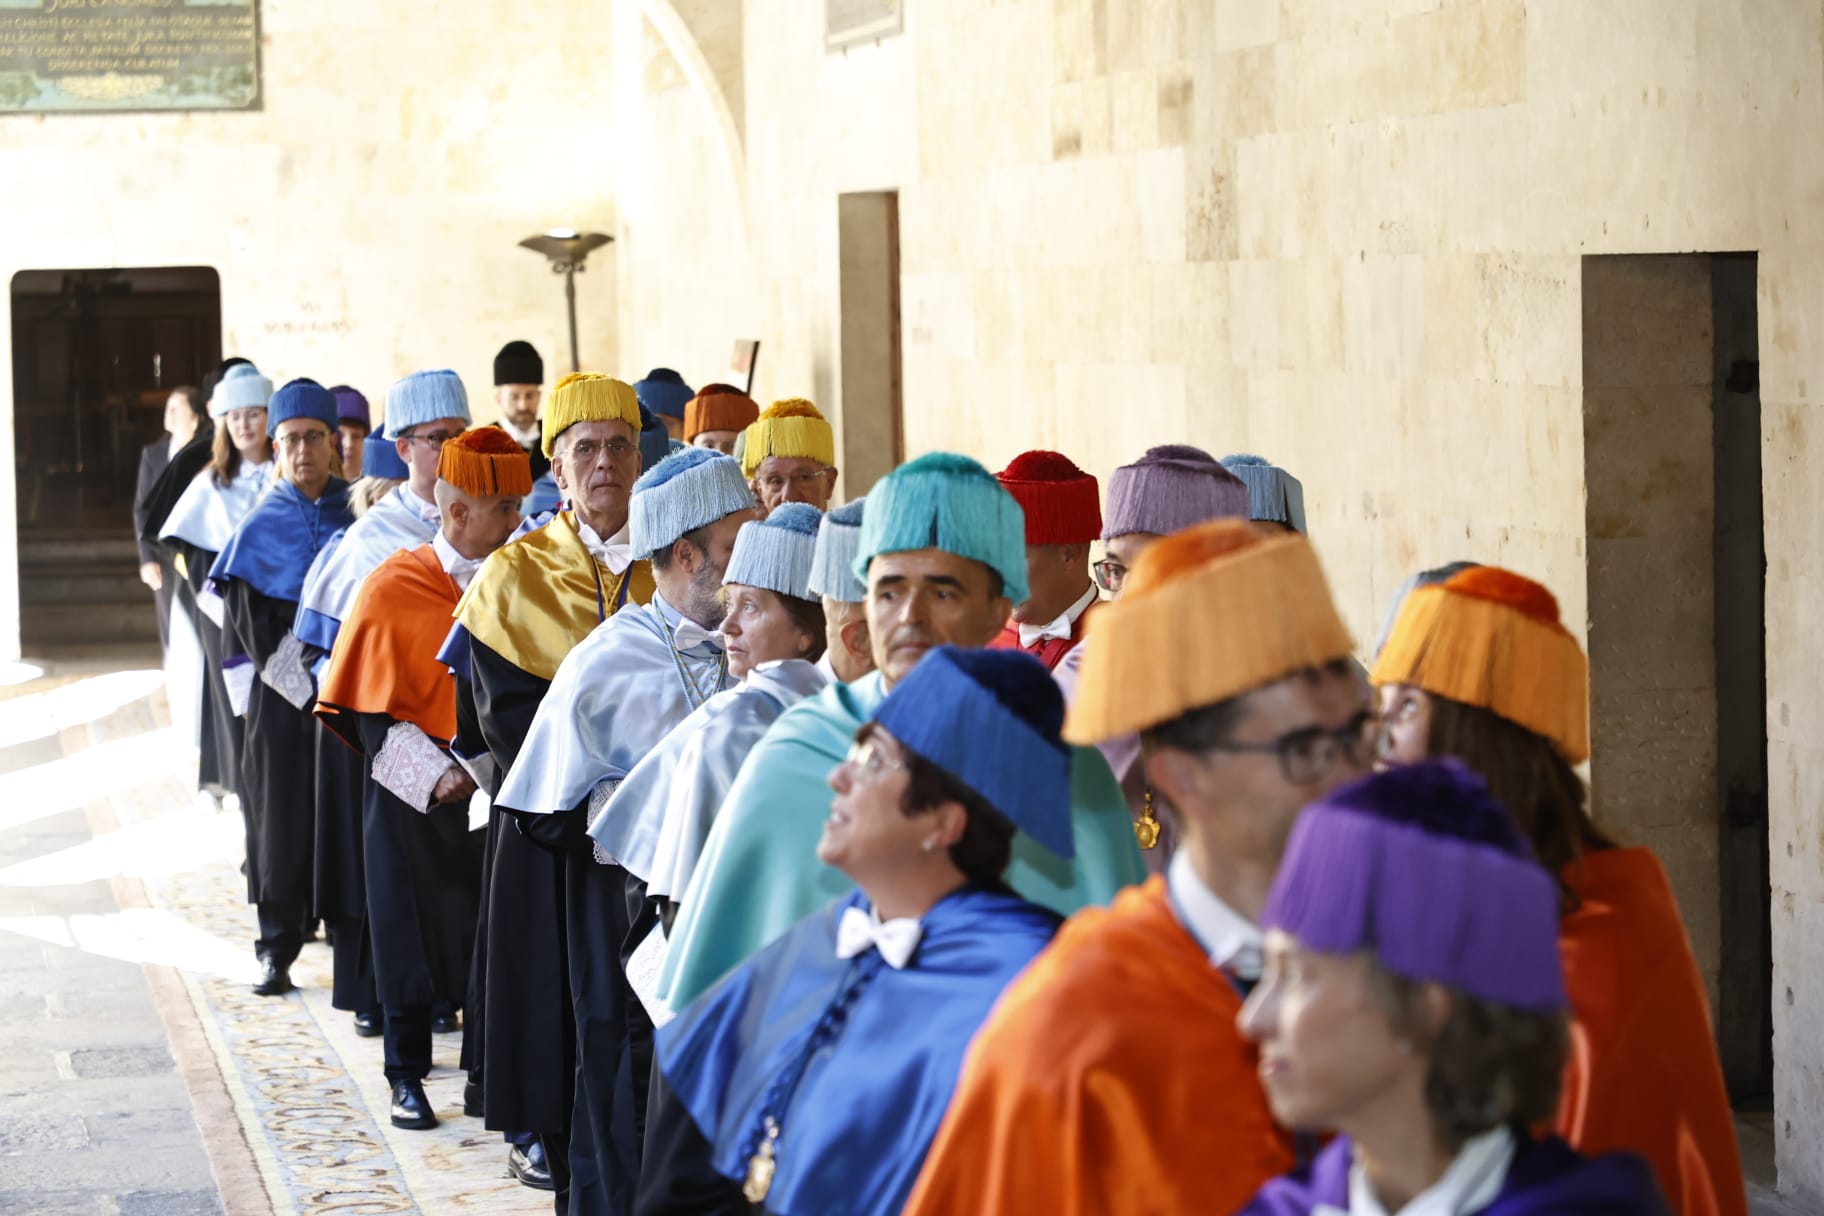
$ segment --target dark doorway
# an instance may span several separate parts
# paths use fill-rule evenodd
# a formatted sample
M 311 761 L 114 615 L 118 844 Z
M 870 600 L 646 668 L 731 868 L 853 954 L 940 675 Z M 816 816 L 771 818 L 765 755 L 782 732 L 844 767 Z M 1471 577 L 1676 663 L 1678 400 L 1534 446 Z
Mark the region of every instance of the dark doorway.
M 221 358 L 220 278 L 211 268 L 178 268 L 29 270 L 14 275 L 10 290 L 16 486 L 20 539 L 21 644 L 29 653 L 74 646 L 158 640 L 151 593 L 138 582 L 138 561 L 131 521 L 140 449 L 163 435 L 163 410 L 173 388 L 196 384 Z
M 1626 841 L 1651 846 L 1667 869 L 1711 996 L 1721 1059 L 1732 1099 L 1750 1113 L 1765 1104 L 1772 1080 L 1771 896 L 1768 849 L 1763 494 L 1754 253 L 1585 257 L 1583 261 L 1584 403 L 1592 708 L 1592 789 L 1595 814 Z

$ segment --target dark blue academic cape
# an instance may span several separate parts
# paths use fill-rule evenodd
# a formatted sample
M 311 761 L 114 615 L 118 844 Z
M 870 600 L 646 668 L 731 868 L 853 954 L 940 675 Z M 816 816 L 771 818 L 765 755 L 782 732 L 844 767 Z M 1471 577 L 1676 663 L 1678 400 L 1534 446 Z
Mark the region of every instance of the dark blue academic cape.
M 969 1043 L 1007 984 L 1048 944 L 1061 920 L 1056 914 L 1004 890 L 965 887 L 942 899 L 923 919 L 923 936 L 906 970 L 894 972 L 873 949 L 845 962 L 835 956 L 837 925 L 845 907 L 869 907 L 860 891 L 807 918 L 706 992 L 657 1034 L 657 1055 L 666 1082 L 712 1147 L 712 1165 L 725 1179 L 744 1179 L 768 1114 L 780 1122 L 776 1172 L 764 1207 L 783 1216 L 897 1214 L 903 1208 L 951 1099 Z

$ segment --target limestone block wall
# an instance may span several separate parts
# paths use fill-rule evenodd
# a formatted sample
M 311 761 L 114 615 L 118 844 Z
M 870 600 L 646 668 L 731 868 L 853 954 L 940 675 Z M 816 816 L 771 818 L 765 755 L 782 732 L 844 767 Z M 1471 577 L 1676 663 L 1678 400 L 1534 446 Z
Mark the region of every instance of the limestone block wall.
M 599 11 L 563 0 L 475 0 L 459 5 L 377 4 L 362 0 L 266 0 L 261 4 L 263 104 L 249 113 L 0 116 L 0 286 L 23 268 L 208 265 L 221 272 L 225 350 L 253 358 L 278 380 L 301 375 L 356 384 L 377 401 L 390 381 L 415 368 L 449 366 L 462 373 L 480 417 L 492 418 L 491 359 L 503 341 L 526 337 L 544 352 L 550 381 L 569 369 L 562 283 L 517 240 L 557 224 L 614 230 L 609 34 Z M 577 282 L 584 359 L 617 368 L 614 245 Z M 16 569 L 0 562 L 0 645 L 17 649 Z M 0 444 L 11 452 L 11 352 L 0 342 Z M 0 539 L 15 532 L 11 457 L 0 463 Z
M 1824 887 L 1818 761 L 1824 644 L 1812 618 L 1823 573 L 1824 424 L 1814 424 L 1824 361 L 1824 10 L 1789 0 L 930 0 L 906 5 L 904 35 L 841 55 L 823 53 L 821 4 L 744 0 L 742 181 L 715 196 L 745 213 L 745 241 L 681 239 L 624 253 L 690 279 L 745 260 L 752 273 L 748 307 L 764 343 L 761 395 L 807 394 L 840 411 L 836 194 L 846 190 L 899 190 L 905 433 L 909 451 L 956 447 L 996 466 L 1028 446 L 1057 446 L 1101 476 L 1151 443 L 1175 440 L 1265 453 L 1303 477 L 1313 533 L 1348 622 L 1367 640 L 1392 589 L 1414 568 L 1464 556 L 1511 565 L 1548 583 L 1580 635 L 1588 618 L 1581 265 L 1586 254 L 1759 250 L 1764 417 L 1780 1162 L 1784 1187 L 1824 1198 L 1824 1038 L 1804 1031 L 1824 1013 Z M 694 341 L 688 317 L 633 315 L 638 276 L 623 283 L 622 340 L 628 350 L 684 348 Z M 1715 875 L 1694 862 L 1674 868 L 1707 971 L 1716 970 Z M 645 132 L 655 172 L 669 141 L 700 139 L 710 109 L 698 100 Z M 1701 861 L 1701 822 L 1665 844 Z

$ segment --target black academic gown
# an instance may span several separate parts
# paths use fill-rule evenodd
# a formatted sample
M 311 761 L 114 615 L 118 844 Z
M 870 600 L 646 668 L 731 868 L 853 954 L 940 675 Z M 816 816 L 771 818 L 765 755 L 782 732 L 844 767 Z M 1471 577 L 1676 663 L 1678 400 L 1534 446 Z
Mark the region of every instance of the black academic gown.
M 368 1013 L 377 1009 L 374 959 L 368 935 L 361 811 L 365 779 L 363 757 L 318 721 L 315 742 L 313 914 L 329 926 L 333 950 L 332 1007 L 349 1012 Z
M 175 558 L 181 555 L 184 568 L 184 606 L 197 631 L 205 667 L 200 713 L 201 718 L 198 788 L 218 786 L 225 792 L 242 793 L 241 758 L 245 721 L 233 713 L 223 672 L 226 650 L 223 629 L 204 615 L 196 600 L 208 583 L 208 574 L 218 555 L 176 538 L 167 538 L 161 545 Z
M 482 845 L 479 834 L 468 831 L 468 802 L 425 808 L 411 807 L 371 778 L 372 761 L 397 719 L 374 713 L 348 714 L 338 715 L 353 718 L 363 774 L 362 815 L 368 911 L 378 996 L 385 1007 L 429 1007 L 443 1000 L 458 1005 L 465 998 L 480 902 Z
M 671 1089 L 660 1072 L 654 1076 L 644 1159 L 634 1216 L 740 1216 L 765 1210 L 745 1200 L 742 1185 L 725 1177 L 714 1168 L 714 1145 L 702 1132 L 684 1104 Z
M 162 647 L 168 650 L 170 642 L 171 606 L 175 590 L 175 573 L 169 555 L 159 548 L 156 542 L 156 534 L 149 540 L 145 537 L 148 499 L 162 474 L 170 465 L 171 455 L 168 438 L 161 438 L 143 447 L 140 456 L 134 499 L 133 519 L 140 564 L 154 563 L 160 566 L 162 577 L 160 586 L 154 594 Z
M 478 925 L 476 988 L 468 1006 L 470 1041 L 479 1044 L 484 1086 L 485 1126 L 494 1131 L 535 1131 L 548 1138 L 568 1135 L 575 1087 L 575 1036 L 568 979 L 564 859 L 521 835 L 510 816 L 495 807 L 486 832 L 484 910 Z M 550 683 L 519 668 L 473 638 L 469 680 L 459 682 L 459 720 L 467 715 L 495 765 L 494 795 L 515 759 Z M 465 1041 L 465 1068 L 477 1059 Z M 465 755 L 480 750 L 464 742 Z
M 246 829 L 248 901 L 307 912 L 312 902 L 314 849 L 316 726 L 309 708 L 295 707 L 256 677 L 253 682 L 244 726 L 241 800 Z M 273 599 L 256 591 L 242 579 L 230 579 L 225 588 L 227 644 L 250 658 L 256 670 L 263 670 L 296 619 L 297 601 Z

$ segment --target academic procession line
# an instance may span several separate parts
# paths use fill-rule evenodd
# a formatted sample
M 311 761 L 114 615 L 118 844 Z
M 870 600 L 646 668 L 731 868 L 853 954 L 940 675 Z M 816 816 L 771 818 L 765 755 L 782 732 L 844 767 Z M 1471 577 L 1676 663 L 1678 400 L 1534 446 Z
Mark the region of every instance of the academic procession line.
M 387 390 L 380 431 L 347 395 L 230 360 L 200 395 L 216 425 L 179 449 L 142 499 L 142 537 L 171 572 L 171 701 L 200 747 L 199 787 L 243 816 L 258 1001 L 296 1002 L 297 960 L 320 923 L 332 950 L 327 1001 L 377 1045 L 393 1128 L 430 1132 L 459 1100 L 427 1089 L 438 1031 L 461 1031 L 462 1108 L 495 1135 L 506 1172 L 564 1213 L 1614 1213 L 1745 1214 L 1744 1182 L 1702 985 L 1662 868 L 1593 822 L 1575 766 L 1588 758 L 1588 665 L 1548 590 L 1516 572 L 1468 563 L 1415 576 L 1371 653 L 1341 626 L 1293 476 L 1263 460 L 1165 443 L 1116 470 L 1106 494 L 1064 454 L 1032 450 L 995 475 L 964 454 L 930 452 L 840 506 L 831 425 L 803 398 L 771 405 L 658 368 L 636 384 L 580 372 L 545 390 L 538 352 L 516 341 L 494 363 L 500 426 L 478 426 L 454 372 L 418 371 Z M 498 1188 L 484 1170 L 465 1204 Z M 360 480 L 341 475 L 360 440 Z

